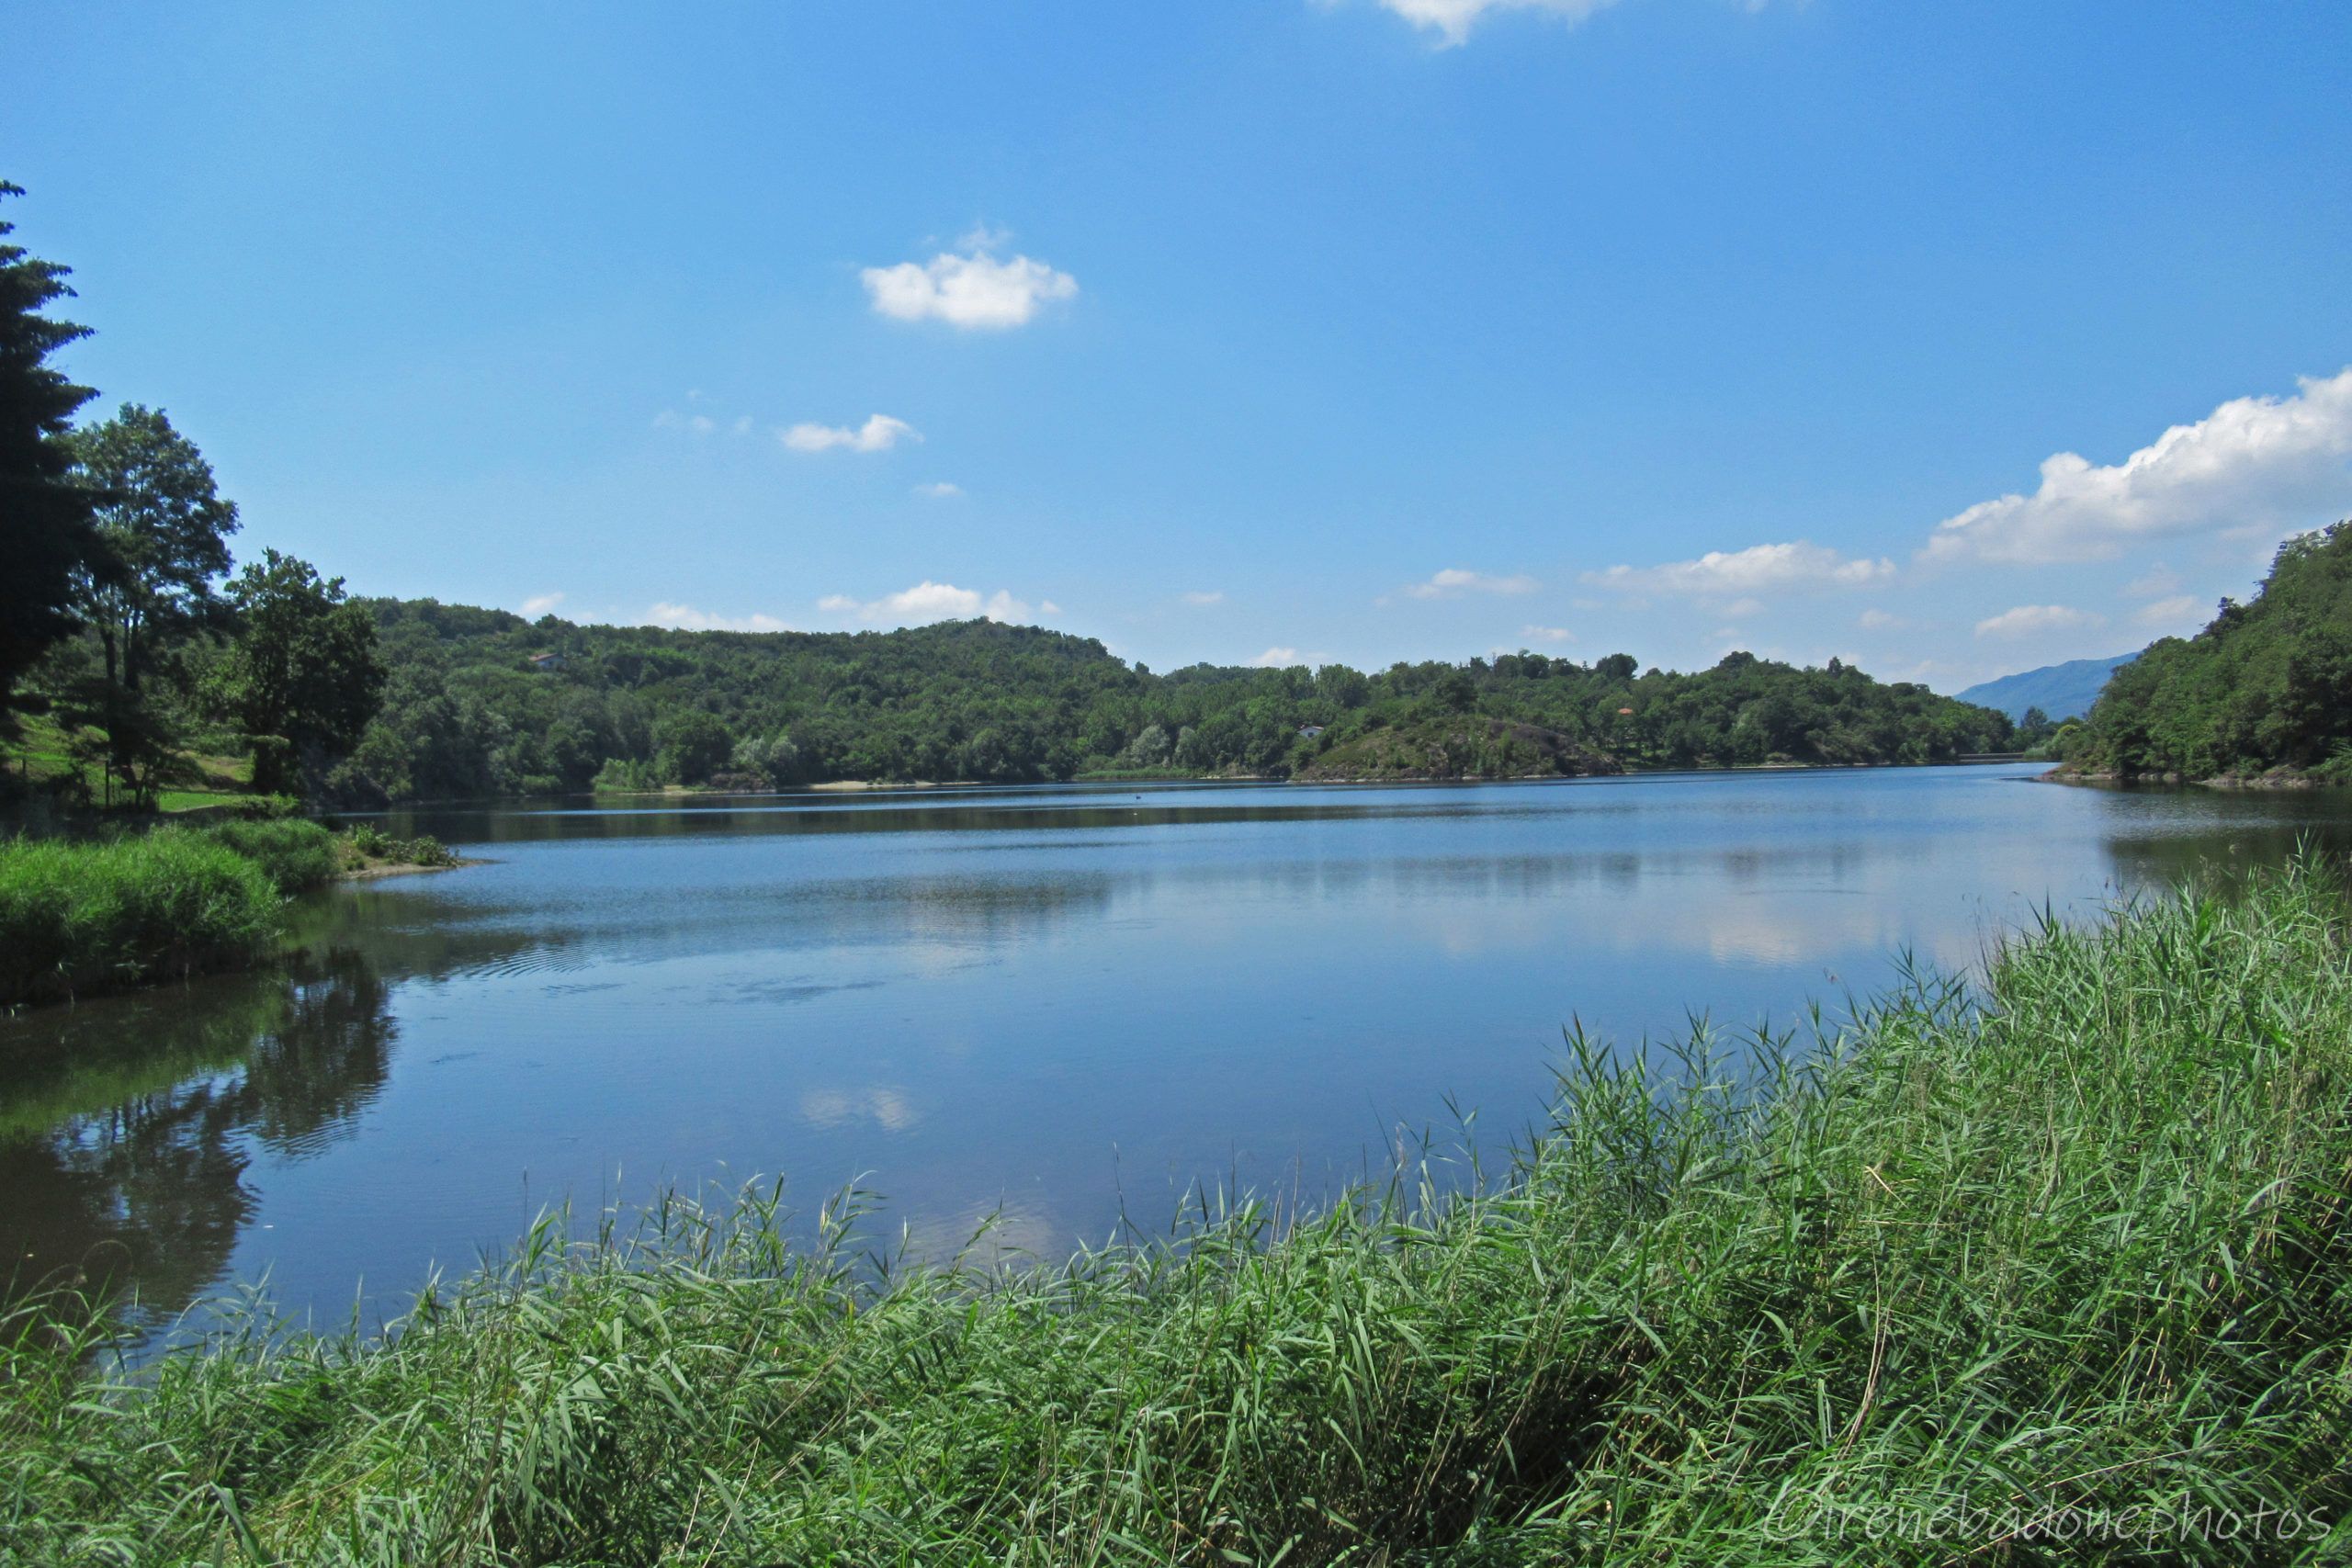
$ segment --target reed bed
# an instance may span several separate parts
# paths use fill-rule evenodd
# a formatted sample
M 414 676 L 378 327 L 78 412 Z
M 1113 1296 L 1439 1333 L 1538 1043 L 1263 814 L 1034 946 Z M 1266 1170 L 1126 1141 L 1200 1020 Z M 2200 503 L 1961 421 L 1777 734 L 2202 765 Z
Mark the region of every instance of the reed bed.
M 107 1366 L 103 1325 L 58 1302 L 20 1313 L 0 1337 L 0 1551 L 26 1562 L 630 1564 L 2343 1562 L 2352 1552 L 2352 969 L 2343 892 L 2309 863 L 2234 892 L 2187 891 L 2080 930 L 2047 921 L 2000 949 L 1981 988 L 1919 976 L 1841 1029 L 1623 1057 L 1571 1032 L 1552 1122 L 1486 1177 L 1419 1166 L 1308 1215 L 1204 1198 L 1174 1236 L 1110 1246 L 1054 1267 L 878 1267 L 860 1254 L 854 1201 L 824 1212 L 815 1245 L 793 1246 L 772 1192 L 707 1208 L 673 1199 L 632 1230 L 575 1242 L 551 1219 L 500 1267 L 429 1292 L 390 1337 L 289 1335 L 259 1312 L 135 1375 Z
M 32 841 L 0 842 L 0 1006 L 62 999 L 248 964 L 271 952 L 278 934 L 281 897 L 263 866 L 207 834 L 175 828 L 98 842 Z
M 315 890 L 335 880 L 345 869 L 343 848 L 336 834 L 316 821 L 296 817 L 223 821 L 207 829 L 209 836 L 260 865 L 277 890 L 287 894 Z

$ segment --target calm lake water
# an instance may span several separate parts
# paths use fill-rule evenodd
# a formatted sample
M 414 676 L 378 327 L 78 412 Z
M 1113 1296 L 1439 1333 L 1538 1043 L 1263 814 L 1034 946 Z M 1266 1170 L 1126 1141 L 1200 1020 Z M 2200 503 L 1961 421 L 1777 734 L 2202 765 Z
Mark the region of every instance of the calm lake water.
M 1317 1192 L 1386 1165 L 1399 1138 L 1459 1139 L 1449 1104 L 1477 1111 L 1477 1141 L 1498 1147 L 1542 1114 L 1566 1021 L 1621 1042 L 1684 1032 L 1694 1011 L 1741 1029 L 1886 984 L 1901 953 L 1959 968 L 2043 905 L 2079 914 L 2200 864 L 2276 862 L 2303 835 L 2352 845 L 2352 796 L 2080 790 L 2030 783 L 2030 766 L 1668 776 L 1471 787 L 1054 788 L 476 808 L 396 817 L 493 864 L 342 887 L 304 910 L 307 953 L 288 968 L 0 1020 L 0 1235 L 22 1280 L 76 1267 L 134 1281 L 155 1319 L 266 1274 L 278 1301 L 326 1325 L 395 1314 L 435 1266 L 464 1269 L 567 1198 L 584 1212 L 676 1185 L 778 1178 L 802 1212 L 853 1180 L 887 1199 L 874 1234 L 905 1226 L 918 1252 L 949 1251 L 993 1212 L 997 1243 L 1054 1256 L 1130 1218 L 1162 1225 L 1196 1182 Z

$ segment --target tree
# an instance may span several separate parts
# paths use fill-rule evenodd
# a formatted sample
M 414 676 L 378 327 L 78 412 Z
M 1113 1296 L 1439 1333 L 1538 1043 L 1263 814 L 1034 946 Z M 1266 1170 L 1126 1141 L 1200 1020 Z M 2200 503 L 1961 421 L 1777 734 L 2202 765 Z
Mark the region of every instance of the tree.
M 300 766 L 317 772 L 356 744 L 380 701 L 389 672 L 378 654 L 375 622 L 362 605 L 346 603 L 342 579 L 322 580 L 310 564 L 270 548 L 261 563 L 248 564 L 229 590 L 238 626 L 235 637 L 211 676 L 212 705 L 240 724 L 253 741 L 256 789 L 288 794 L 298 781 Z
M 80 479 L 97 498 L 96 517 L 102 551 L 78 576 L 77 600 L 83 617 L 100 637 L 107 677 L 135 697 L 158 657 L 174 642 L 223 617 L 212 583 L 231 570 L 227 536 L 238 529 L 237 507 L 218 495 L 213 472 L 195 445 L 175 428 L 162 411 L 126 403 L 115 418 L 75 433 L 71 442 Z
M 713 715 L 698 709 L 690 709 L 667 716 L 656 729 L 659 762 L 664 776 L 672 782 L 692 784 L 707 782 L 711 774 L 726 765 L 733 750 L 733 739 L 722 721 Z
M 14 225 L 0 220 L 0 727 L 24 704 L 17 695 L 17 682 L 48 648 L 72 633 L 73 581 L 96 548 L 91 496 L 74 479 L 69 438 L 71 416 L 96 394 L 45 363 L 50 355 L 87 334 L 86 328 L 44 316 L 43 307 L 74 292 L 63 281 L 71 269 L 31 257 L 23 248 L 5 242 Z M 0 181 L 0 198 L 24 194 L 19 186 Z

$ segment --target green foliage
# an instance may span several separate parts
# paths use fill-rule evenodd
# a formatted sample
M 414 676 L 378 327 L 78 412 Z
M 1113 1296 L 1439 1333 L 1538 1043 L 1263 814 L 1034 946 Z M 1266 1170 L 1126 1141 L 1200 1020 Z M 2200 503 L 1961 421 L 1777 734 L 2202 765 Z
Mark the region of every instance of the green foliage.
M 701 709 L 685 709 L 664 716 L 655 727 L 658 769 L 664 781 L 696 785 L 709 782 L 712 774 L 727 765 L 734 750 L 734 741 L 722 720 Z
M 74 293 L 64 281 L 71 269 L 30 256 L 23 247 L 6 241 L 15 225 L 0 220 L 0 737 L 8 734 L 13 715 L 21 705 L 17 683 L 51 646 L 71 635 L 74 580 L 97 550 L 90 493 L 73 479 L 70 422 L 76 410 L 96 395 L 46 362 L 52 354 L 87 334 L 87 329 L 43 315 L 43 309 Z M 0 199 L 23 195 L 22 188 L 0 180 Z
M 575 1241 L 551 1218 L 504 1267 L 426 1294 L 397 1333 L 369 1343 L 251 1321 L 137 1375 L 89 1371 L 96 1331 L 71 1299 L 22 1316 L 0 1344 L 0 1534 L 27 1562 L 1333 1563 L 2346 1561 L 2352 1369 L 2352 970 L 2341 891 L 2308 868 L 2229 898 L 2188 893 L 2086 931 L 2049 926 L 1997 953 L 1983 995 L 1923 978 L 1802 1055 L 1787 1039 L 1625 1059 L 1574 1036 L 1555 1118 L 1498 1179 L 1454 1184 L 1430 1164 L 1286 1223 L 1256 1201 L 1201 1202 L 1172 1244 L 1119 1247 L 1052 1267 L 861 1268 L 848 1209 L 824 1214 L 817 1247 L 790 1247 L 774 1204 L 754 1195 L 730 1213 L 665 1202 L 635 1238 Z M 2246 1533 L 2262 1506 L 2299 1509 L 2298 1540 Z
M 297 817 L 225 822 L 206 829 L 210 837 L 257 863 L 280 893 L 290 894 L 315 889 L 334 881 L 343 869 L 334 834 L 320 823 Z
M 79 996 L 242 964 L 266 953 L 278 934 L 280 897 L 262 866 L 214 837 L 176 828 L 94 843 L 52 841 L 0 843 L 0 1007 Z
M 1464 778 L 1498 779 L 1615 773 L 1623 771 L 1613 759 L 1583 748 L 1558 732 L 1526 724 L 1469 716 L 1451 710 L 1399 725 L 1370 728 L 1340 742 L 1320 746 L 1294 767 L 1292 777 L 1303 780 L 1365 781 Z
M 2278 550 L 2269 575 L 2250 604 L 2224 601 L 2214 620 L 2192 639 L 2164 638 L 2116 672 L 2065 748 L 2066 761 L 2077 771 L 2124 775 L 2173 775 L 2194 780 L 2288 768 L 2335 778 L 2342 768 L 2332 760 L 2352 745 L 2352 521 L 2287 541 Z
M 309 564 L 269 549 L 261 563 L 249 563 L 230 588 L 239 625 L 236 638 L 211 675 L 210 693 L 215 706 L 236 720 L 254 740 L 254 788 L 287 793 L 295 787 L 294 763 L 320 772 L 352 748 L 377 710 L 386 679 L 372 620 L 360 606 L 346 603 L 341 579 L 322 580 Z
M 231 568 L 228 536 L 238 529 L 237 507 L 218 495 L 211 468 L 193 443 L 173 427 L 164 412 L 126 403 L 115 418 L 76 432 L 71 439 L 78 480 L 97 498 L 96 520 L 101 550 L 79 576 L 76 611 L 104 649 L 106 678 L 136 697 L 148 675 L 194 630 L 220 625 L 223 608 L 212 586 Z
M 1804 671 L 1741 655 L 1701 674 L 1639 673 L 1631 656 L 1613 655 L 1590 667 L 1533 654 L 1360 671 L 1193 667 L 1163 676 L 1121 662 L 1093 640 L 982 620 L 866 634 L 745 634 L 582 626 L 425 602 L 370 601 L 391 673 L 382 711 L 354 751 L 348 781 L 353 800 L 446 798 L 582 790 L 637 790 L 727 776 L 780 787 L 824 780 L 1023 782 L 1076 776 L 1286 776 L 1300 759 L 1299 728 L 1325 726 L 1327 746 L 1435 716 L 1468 716 L 1554 732 L 1567 745 L 1634 767 L 1937 761 L 1960 751 L 2006 750 L 2007 719 L 1911 685 L 1885 685 L 1844 667 Z M 533 669 L 533 655 L 560 653 L 560 670 Z

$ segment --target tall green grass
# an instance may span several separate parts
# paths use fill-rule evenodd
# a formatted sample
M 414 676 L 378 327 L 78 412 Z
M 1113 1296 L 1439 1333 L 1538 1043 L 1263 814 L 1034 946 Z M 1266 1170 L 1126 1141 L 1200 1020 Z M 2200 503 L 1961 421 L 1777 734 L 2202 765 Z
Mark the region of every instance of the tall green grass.
M 1554 1122 L 1499 1170 L 1450 1197 L 1433 1168 L 1284 1222 L 1260 1202 L 1203 1203 L 1179 1235 L 1018 1272 L 967 1264 L 876 1271 L 857 1259 L 847 1210 L 823 1215 L 820 1244 L 794 1248 L 771 1201 L 662 1205 L 636 1234 L 571 1244 L 548 1223 L 503 1267 L 428 1293 L 389 1341 L 277 1334 L 257 1315 L 138 1382 L 82 1372 L 90 1344 L 65 1312 L 17 1319 L 0 1371 L 0 1541 L 30 1562 L 278 1563 L 1095 1563 L 2346 1562 L 2352 1539 L 2352 978 L 2342 893 L 2309 866 L 2230 897 L 2187 893 L 2084 931 L 2048 924 L 2002 949 L 1980 994 L 1922 979 L 1820 1042 L 1709 1043 L 1630 1062 L 1573 1037 Z
M 57 840 L 0 842 L 0 1006 L 58 999 L 250 963 L 271 950 L 278 930 L 280 897 L 262 866 L 214 838 L 177 829 L 165 829 L 96 843 Z
M 291 894 L 322 887 L 341 874 L 343 861 L 336 835 L 314 820 L 291 818 L 224 821 L 206 829 L 213 839 L 257 863 L 279 892 Z

